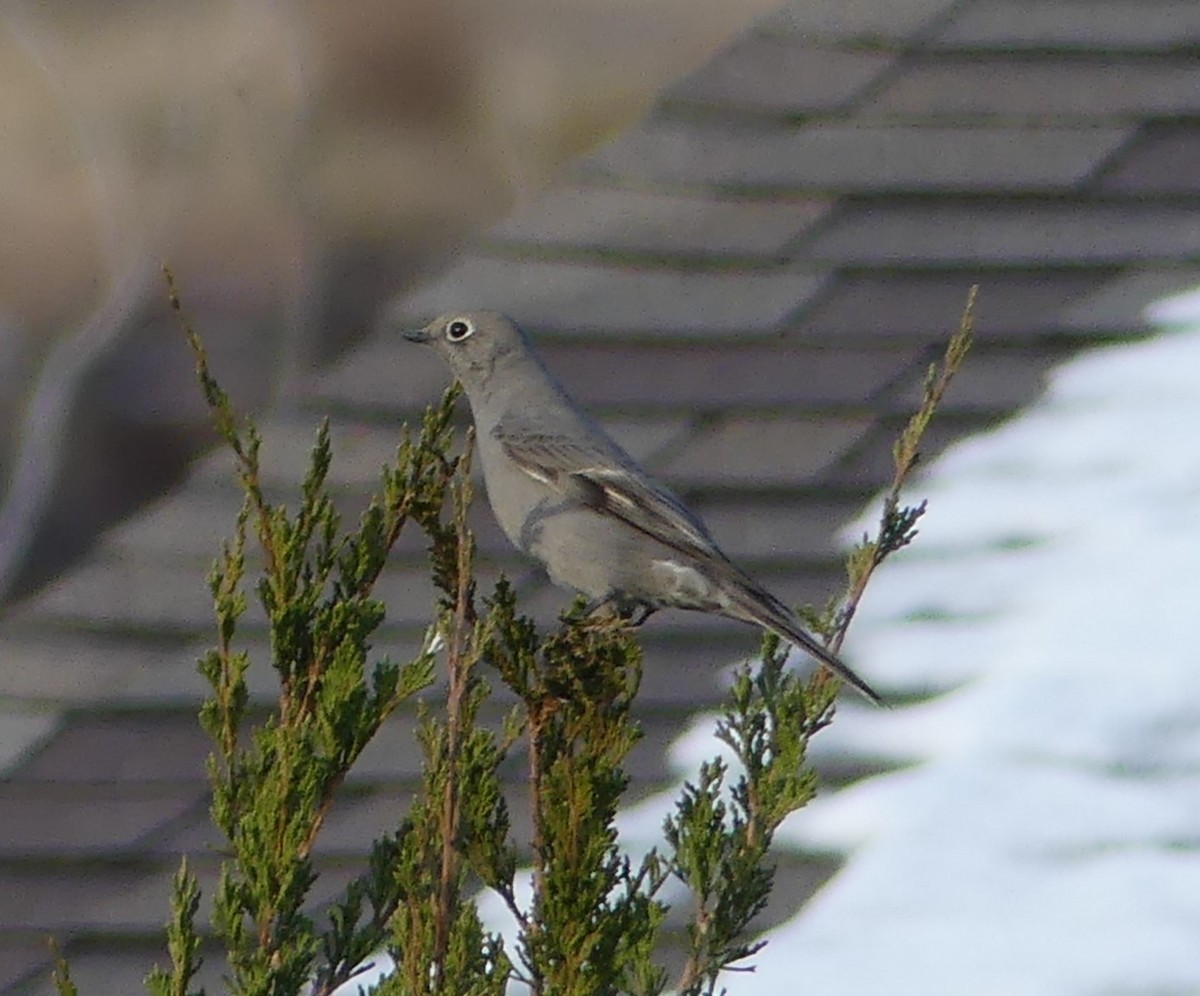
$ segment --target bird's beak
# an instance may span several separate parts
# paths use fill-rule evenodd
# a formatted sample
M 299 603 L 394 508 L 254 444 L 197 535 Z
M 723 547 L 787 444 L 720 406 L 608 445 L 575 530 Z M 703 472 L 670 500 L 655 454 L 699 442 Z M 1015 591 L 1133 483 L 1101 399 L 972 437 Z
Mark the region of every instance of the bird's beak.
M 427 328 L 420 328 L 422 329 L 405 330 L 402 334 L 405 339 L 415 343 L 427 343 L 431 340 L 432 336 Z

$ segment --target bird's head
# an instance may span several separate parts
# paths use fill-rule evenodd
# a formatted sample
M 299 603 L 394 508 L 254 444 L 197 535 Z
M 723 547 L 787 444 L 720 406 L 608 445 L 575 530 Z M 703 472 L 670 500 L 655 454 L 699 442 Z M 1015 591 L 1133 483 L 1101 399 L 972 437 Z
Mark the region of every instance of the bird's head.
M 475 389 L 485 386 L 490 375 L 507 357 L 526 355 L 530 350 L 524 335 L 515 323 L 501 314 L 487 311 L 464 311 L 443 314 L 420 329 L 403 332 L 404 337 L 410 341 L 432 346 L 445 360 L 456 378 L 460 380 L 470 396 Z

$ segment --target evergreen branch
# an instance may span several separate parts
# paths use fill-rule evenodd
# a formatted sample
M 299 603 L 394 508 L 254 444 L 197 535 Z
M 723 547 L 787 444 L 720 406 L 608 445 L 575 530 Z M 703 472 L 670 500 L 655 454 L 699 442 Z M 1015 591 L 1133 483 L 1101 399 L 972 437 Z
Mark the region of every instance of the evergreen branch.
M 618 848 L 613 823 L 628 777 L 622 768 L 629 751 L 641 735 L 629 712 L 640 681 L 641 657 L 622 621 L 586 618 L 580 601 L 564 614 L 560 628 L 544 637 L 512 612 L 511 590 L 504 586 L 492 604 L 498 638 L 488 654 L 505 681 L 521 699 L 528 736 L 528 765 L 531 801 L 534 894 L 531 912 L 519 919 L 523 975 L 533 993 L 592 994 L 619 990 L 643 993 L 660 992 L 664 980 L 649 958 L 666 909 L 654 898 L 664 879 L 653 853 L 636 870 Z
M 372 500 L 357 529 L 344 535 L 326 485 L 332 457 L 328 424 L 319 429 L 295 514 L 267 501 L 260 483 L 258 430 L 241 420 L 210 371 L 200 338 L 183 317 L 176 287 L 168 274 L 172 300 L 196 359 L 197 376 L 219 434 L 233 453 L 245 498 L 234 539 L 209 577 L 218 621 L 218 644 L 200 663 L 214 693 L 202 710 L 202 721 L 217 749 L 208 766 L 213 782 L 213 818 L 228 838 L 232 860 L 223 866 L 214 906 L 214 926 L 229 948 L 232 992 L 293 992 L 308 982 L 350 977 L 355 968 L 347 959 L 382 938 L 383 925 L 398 906 L 395 889 L 382 882 L 378 866 L 334 908 L 332 933 L 321 941 L 303 907 L 316 877 L 310 855 L 339 786 L 367 743 L 395 708 L 432 680 L 432 656 L 426 652 L 402 667 L 383 660 L 367 669 L 371 635 L 383 620 L 383 607 L 371 594 L 403 525 L 415 517 L 424 526 L 438 517 L 457 465 L 443 456 L 449 444 L 453 392 L 426 415 L 418 440 L 403 439 L 394 469 L 384 467 L 381 495 Z M 247 524 L 251 521 L 266 563 L 258 589 L 271 637 L 272 662 L 281 684 L 276 709 L 243 746 L 238 739 L 246 708 L 246 654 L 231 649 L 237 623 L 246 605 L 241 589 Z M 366 899 L 374 909 L 365 924 L 358 922 Z M 323 943 L 331 964 L 324 968 L 316 964 Z M 176 913 L 186 897 L 177 891 Z
M 48 938 L 48 944 L 54 964 L 52 972 L 52 981 L 59 996 L 78 996 L 78 990 L 71 977 L 69 964 L 54 938 Z
M 441 856 L 435 923 L 434 977 L 436 988 L 444 984 L 451 928 L 458 900 L 457 891 L 460 879 L 459 853 L 461 827 L 460 768 L 465 698 L 468 692 L 472 668 L 478 658 L 468 655 L 466 645 L 475 622 L 472 567 L 473 539 L 467 525 L 467 511 L 473 494 L 469 477 L 472 437 L 469 433 L 452 493 L 455 543 L 457 555 L 451 632 L 448 640 L 447 667 L 449 674 L 449 690 L 446 708 L 446 775 L 443 792 Z
M 914 506 L 901 506 L 901 492 L 919 461 L 921 440 L 954 377 L 973 343 L 974 311 L 978 290 L 977 284 L 969 289 L 966 303 L 957 329 L 951 337 L 939 362 L 929 365 L 924 382 L 921 401 L 893 446 L 893 477 L 885 493 L 878 530 L 874 540 L 865 535 L 851 553 L 847 561 L 848 587 L 833 625 L 829 646 L 835 653 L 839 650 L 873 573 L 886 557 L 909 544 L 917 534 L 916 525 L 927 509 L 924 500 Z
M 200 889 L 195 876 L 190 870 L 185 856 L 173 881 L 172 916 L 167 925 L 168 952 L 171 958 L 172 970 L 170 974 L 156 966 L 145 981 L 150 996 L 204 996 L 204 989 L 192 990 L 189 984 L 201 967 L 203 959 L 199 955 L 200 939 L 194 924 L 200 901 Z
M 806 681 L 785 670 L 787 655 L 776 636 L 764 637 L 759 670 L 741 669 L 735 677 L 730 702 L 718 724 L 717 736 L 732 750 L 743 771 L 730 785 L 730 773 L 719 759 L 702 767 L 697 783 L 687 783 L 674 813 L 665 823 L 671 874 L 689 887 L 693 897 L 687 958 L 674 987 L 686 996 L 716 993 L 721 972 L 748 970 L 742 963 L 766 943 L 747 940 L 754 918 L 764 909 L 773 883 L 767 862 L 775 831 L 786 817 L 805 805 L 815 794 L 817 782 L 806 760 L 808 740 L 832 721 L 837 681 L 820 668 Z M 806 618 L 837 653 L 873 573 L 887 556 L 911 542 L 926 504 L 902 508 L 899 497 L 918 461 L 920 440 L 970 346 L 976 290 L 972 287 L 958 330 L 951 338 L 940 363 L 931 366 L 925 380 L 921 402 L 903 430 L 893 450 L 894 474 L 884 498 L 878 534 L 874 540 L 865 537 L 848 558 L 849 585 L 839 611 L 832 607 L 820 618 L 810 612 Z

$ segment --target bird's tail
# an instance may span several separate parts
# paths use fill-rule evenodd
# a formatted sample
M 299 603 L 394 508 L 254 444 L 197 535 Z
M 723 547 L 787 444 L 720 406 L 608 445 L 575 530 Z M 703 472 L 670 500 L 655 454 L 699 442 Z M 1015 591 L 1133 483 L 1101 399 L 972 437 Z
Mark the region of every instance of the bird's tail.
M 773 596 L 746 578 L 743 583 L 734 587 L 732 603 L 726 611 L 730 616 L 759 625 L 805 652 L 875 705 L 883 705 L 883 699 L 858 675 L 802 628 L 794 613 Z

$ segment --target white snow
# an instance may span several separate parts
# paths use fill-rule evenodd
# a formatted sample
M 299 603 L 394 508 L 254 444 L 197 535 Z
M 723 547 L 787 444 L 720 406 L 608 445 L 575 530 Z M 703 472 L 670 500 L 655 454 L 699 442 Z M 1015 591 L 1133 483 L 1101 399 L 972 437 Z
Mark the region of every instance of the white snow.
M 862 608 L 849 656 L 879 686 L 951 689 L 935 701 L 885 714 L 848 708 L 813 748 L 916 762 L 820 800 L 785 824 L 783 835 L 795 843 L 847 851 L 848 864 L 795 919 L 772 932 L 754 975 L 728 979 L 729 993 L 1050 995 L 1200 992 L 1200 354 L 1200 332 L 1193 330 L 1087 354 L 1058 370 L 1044 400 L 995 432 L 965 441 L 940 458 L 913 491 L 931 500 L 917 545 L 880 571 Z M 1177 301 L 1157 312 L 1161 320 L 1196 320 L 1195 297 L 1189 311 Z

